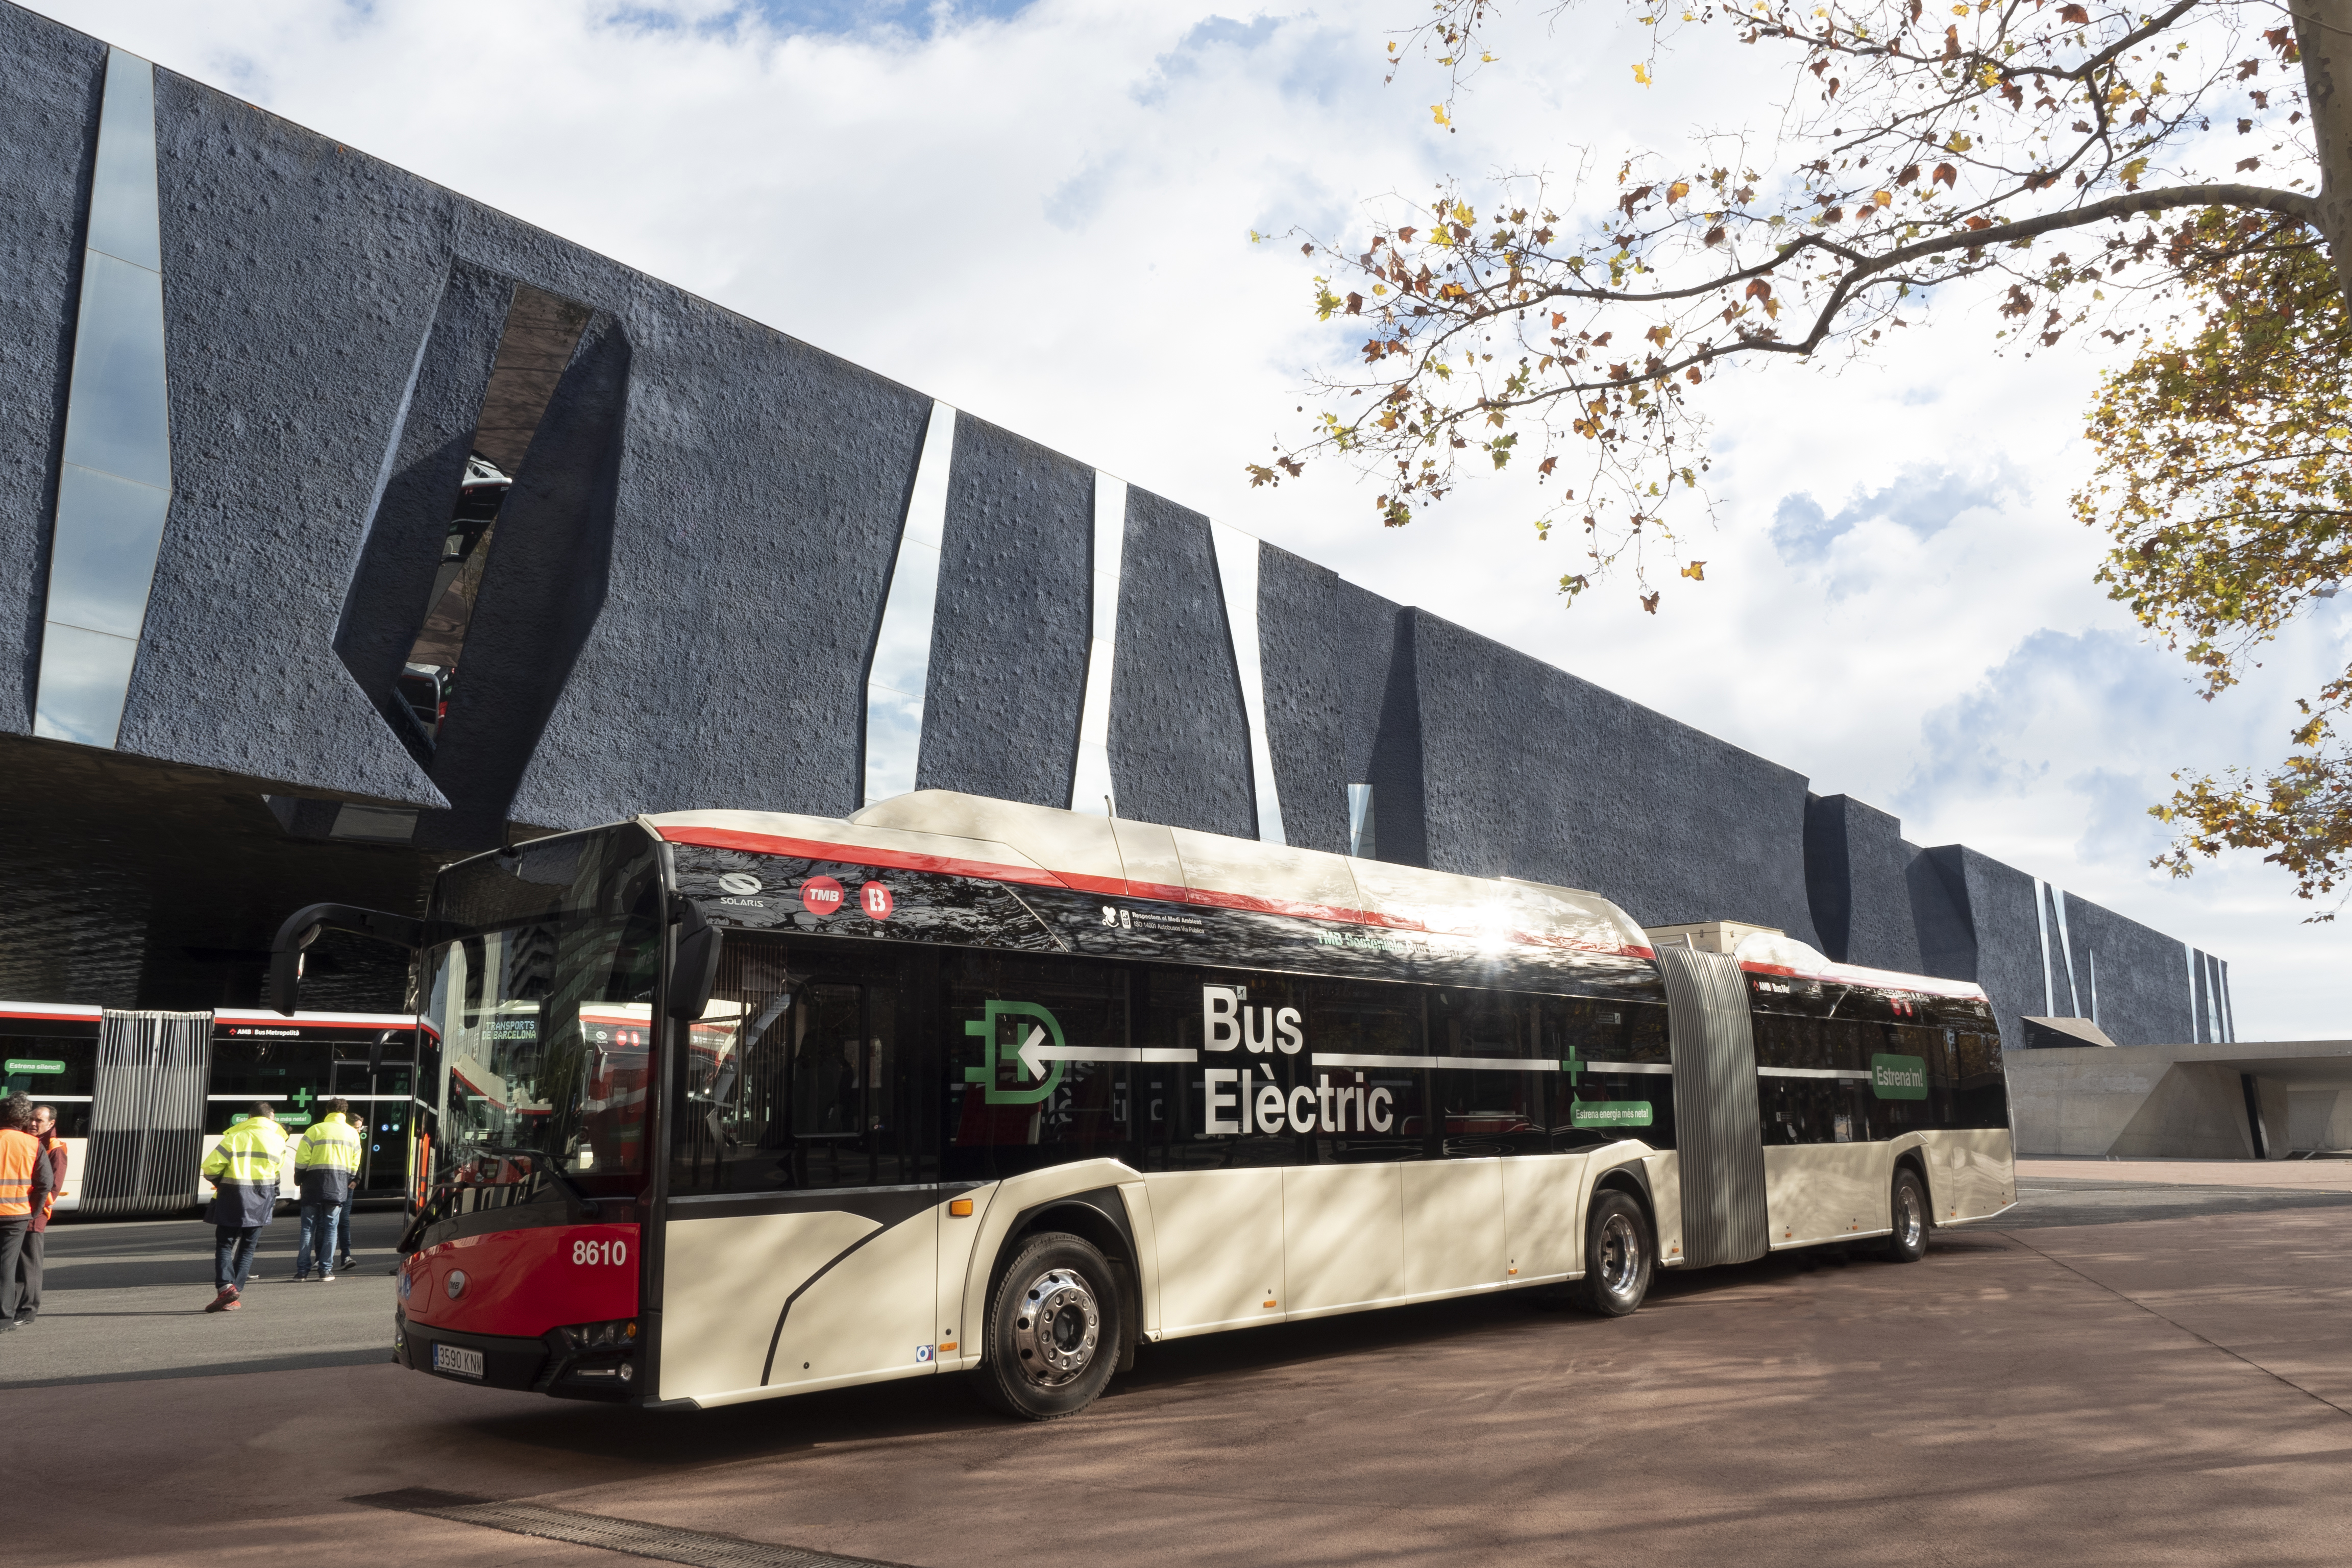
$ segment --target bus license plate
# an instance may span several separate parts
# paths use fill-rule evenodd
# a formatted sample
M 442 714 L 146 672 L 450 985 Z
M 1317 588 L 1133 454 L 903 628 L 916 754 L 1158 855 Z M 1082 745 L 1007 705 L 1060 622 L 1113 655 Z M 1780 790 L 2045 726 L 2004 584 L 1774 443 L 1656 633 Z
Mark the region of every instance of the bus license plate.
M 436 1342 L 434 1347 L 434 1366 L 436 1371 L 477 1379 L 484 1377 L 484 1359 L 481 1352 Z

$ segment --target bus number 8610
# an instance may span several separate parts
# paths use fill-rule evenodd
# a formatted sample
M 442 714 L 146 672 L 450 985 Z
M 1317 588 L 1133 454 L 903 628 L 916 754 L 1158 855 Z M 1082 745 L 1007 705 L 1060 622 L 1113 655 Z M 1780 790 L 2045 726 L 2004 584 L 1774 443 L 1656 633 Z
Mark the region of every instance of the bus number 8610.
M 575 1265 L 623 1265 L 626 1259 L 627 1247 L 625 1240 L 581 1240 L 573 1242 L 572 1261 Z

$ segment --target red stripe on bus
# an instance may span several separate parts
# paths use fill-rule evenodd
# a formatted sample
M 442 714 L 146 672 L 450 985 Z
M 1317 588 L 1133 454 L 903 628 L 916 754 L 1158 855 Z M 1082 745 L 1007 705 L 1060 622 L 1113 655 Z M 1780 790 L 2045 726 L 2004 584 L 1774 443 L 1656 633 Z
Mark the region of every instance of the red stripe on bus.
M 1950 990 L 1933 985 L 1906 983 L 1923 977 L 1901 976 L 1906 984 L 1894 984 L 1859 978 L 1853 975 L 1799 970 L 1790 965 L 1743 961 L 1741 967 L 1746 973 L 1808 979 L 1866 988 L 1958 998 L 1983 995 L 1981 987 L 1963 982 L 1952 982 Z
M 671 841 L 720 848 L 831 862 L 964 876 L 1033 886 L 1065 887 L 1068 884 L 1055 874 L 1034 868 L 1006 866 L 960 858 L 710 827 L 682 826 L 661 827 L 661 836 Z
M 664 826 L 659 833 L 672 842 L 836 863 L 942 873 L 1111 896 L 1135 897 L 1161 901 L 1453 935 L 1477 935 L 1474 930 L 1446 931 L 1402 916 L 1315 903 L 1000 864 L 728 829 L 689 826 Z M 1536 937 L 1514 931 L 1512 939 L 1529 945 L 1557 947 L 1622 957 L 1654 959 L 1654 950 L 1641 946 L 1608 946 L 1562 938 Z

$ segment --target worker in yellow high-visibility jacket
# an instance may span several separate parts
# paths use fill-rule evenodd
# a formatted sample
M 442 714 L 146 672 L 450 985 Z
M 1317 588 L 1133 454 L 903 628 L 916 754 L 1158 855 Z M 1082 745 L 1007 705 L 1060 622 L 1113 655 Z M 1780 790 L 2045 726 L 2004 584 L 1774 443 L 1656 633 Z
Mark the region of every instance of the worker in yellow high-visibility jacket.
M 259 1100 L 225 1132 L 202 1164 L 202 1173 L 215 1185 L 215 1194 L 204 1215 L 215 1227 L 215 1296 L 206 1311 L 234 1311 L 241 1308 L 241 1290 L 250 1270 L 258 1233 L 273 1218 L 278 1190 L 278 1171 L 287 1136 L 276 1122 L 274 1107 Z
M 333 1281 L 340 1215 L 350 1197 L 361 1161 L 361 1133 L 350 1123 L 348 1102 L 341 1098 L 326 1102 L 326 1113 L 302 1134 L 295 1156 L 296 1177 L 300 1195 L 300 1237 L 293 1279 L 299 1283 L 310 1273 L 314 1248 L 321 1282 Z

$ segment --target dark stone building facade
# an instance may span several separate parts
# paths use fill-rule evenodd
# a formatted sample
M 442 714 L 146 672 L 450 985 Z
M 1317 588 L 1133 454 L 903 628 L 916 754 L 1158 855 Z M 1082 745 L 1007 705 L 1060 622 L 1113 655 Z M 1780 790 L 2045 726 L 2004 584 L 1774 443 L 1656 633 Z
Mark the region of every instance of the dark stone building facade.
M 1389 603 L 1319 567 L 464 197 L 20 9 L 0 4 L 0 605 L 16 678 L 0 684 L 0 995 L 194 1008 L 250 1001 L 274 921 L 314 897 L 409 907 L 438 862 L 516 837 L 646 812 L 715 805 L 845 816 L 870 795 L 936 786 L 1123 815 L 1453 870 L 1591 888 L 1652 925 L 1726 918 L 1779 927 L 1844 961 L 1979 981 L 2013 1033 L 2021 1015 L 2095 1015 L 2117 1041 L 2189 1041 L 2230 1034 L 2224 965 L 1960 846 L 1922 849 L 1885 814 L 1420 609 Z M 394 1005 L 398 978 L 362 949 L 322 947 L 311 1005 Z

